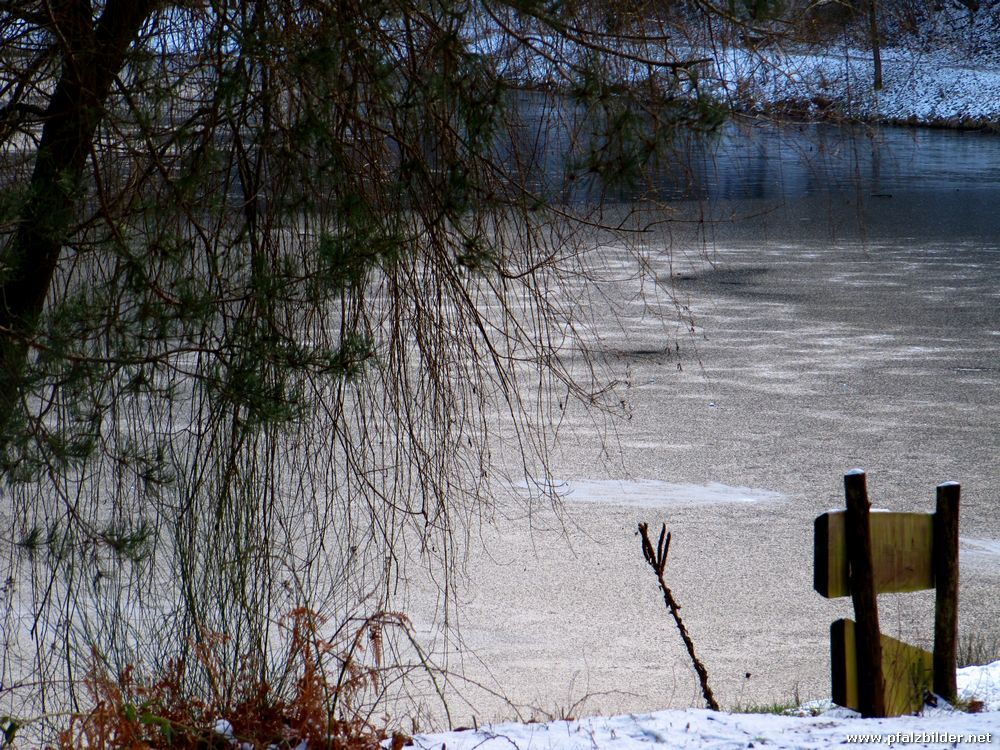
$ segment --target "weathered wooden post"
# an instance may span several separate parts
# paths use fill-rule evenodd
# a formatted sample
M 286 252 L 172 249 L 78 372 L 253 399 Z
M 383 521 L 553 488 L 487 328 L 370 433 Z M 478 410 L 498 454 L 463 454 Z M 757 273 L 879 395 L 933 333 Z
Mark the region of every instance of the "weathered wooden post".
M 850 589 L 857 623 L 856 642 L 859 711 L 866 717 L 885 717 L 885 687 L 882 666 L 882 650 L 873 565 L 872 536 L 869 518 L 870 507 L 864 470 L 854 469 L 844 476 L 847 511 L 845 527 Z
M 957 696 L 956 672 L 957 668 L 957 645 L 959 561 L 959 515 L 960 485 L 955 482 L 946 482 L 937 487 L 933 534 L 933 564 L 936 592 L 934 649 L 933 655 L 934 679 L 934 692 L 953 703 Z

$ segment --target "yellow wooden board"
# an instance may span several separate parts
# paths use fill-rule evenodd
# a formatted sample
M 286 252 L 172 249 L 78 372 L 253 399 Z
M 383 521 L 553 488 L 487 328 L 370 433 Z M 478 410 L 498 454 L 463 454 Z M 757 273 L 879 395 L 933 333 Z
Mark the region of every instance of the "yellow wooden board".
M 876 592 L 889 593 L 916 591 L 934 587 L 932 556 L 933 546 L 933 514 L 919 513 L 874 512 L 869 515 L 872 540 L 872 556 Z M 850 595 L 845 526 L 846 511 L 835 511 L 823 514 L 816 519 L 814 527 L 814 588 L 822 595 L 830 598 Z
M 931 690 L 933 682 L 933 655 L 927 651 L 883 635 L 881 639 L 883 674 L 885 686 L 885 707 L 888 717 L 913 713 L 922 709 L 925 694 Z M 832 623 L 831 630 L 832 681 L 832 700 L 839 705 L 859 710 L 857 678 L 858 672 L 855 626 L 854 621 L 843 619 Z

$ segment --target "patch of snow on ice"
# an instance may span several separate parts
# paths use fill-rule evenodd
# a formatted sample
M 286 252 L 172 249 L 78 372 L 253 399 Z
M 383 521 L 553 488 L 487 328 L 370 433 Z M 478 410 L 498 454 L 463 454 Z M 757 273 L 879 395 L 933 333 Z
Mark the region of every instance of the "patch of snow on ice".
M 706 484 L 674 483 L 657 480 L 590 480 L 584 479 L 562 480 L 550 479 L 519 483 L 518 488 L 536 492 L 551 492 L 566 502 L 604 504 L 646 508 L 656 508 L 731 503 L 756 503 L 782 500 L 785 496 L 776 491 L 743 487 L 735 487 L 715 482 Z

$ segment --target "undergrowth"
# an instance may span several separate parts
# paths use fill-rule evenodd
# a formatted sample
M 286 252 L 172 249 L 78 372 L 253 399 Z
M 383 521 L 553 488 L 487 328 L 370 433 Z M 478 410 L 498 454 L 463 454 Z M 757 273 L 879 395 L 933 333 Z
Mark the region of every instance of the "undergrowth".
M 383 629 L 388 626 L 407 627 L 405 616 L 386 612 L 367 619 L 339 649 L 317 632 L 324 619 L 308 609 L 297 609 L 283 620 L 290 641 L 284 675 L 292 677 L 291 690 L 279 691 L 244 665 L 234 675 L 218 655 L 218 646 L 225 642 L 225 636 L 204 637 L 193 649 L 198 668 L 208 679 L 198 680 L 201 694 L 191 694 L 188 665 L 182 660 L 173 661 L 154 679 L 141 679 L 131 666 L 118 675 L 111 674 L 96 654 L 84 685 L 91 707 L 88 711 L 72 715 L 51 750 L 127 750 L 231 748 L 246 750 L 309 748 L 336 748 L 340 750 L 375 750 L 387 737 L 384 729 L 374 725 L 360 707 L 359 695 L 379 687 Z M 397 750 L 406 740 L 398 735 L 391 743 Z M 361 652 L 369 652 L 372 659 L 361 661 Z
M 1000 659 L 1000 631 L 994 631 L 986 632 L 978 631 L 964 634 L 959 641 L 957 655 L 957 663 L 959 668 L 970 666 L 976 666 L 990 664 Z
M 731 713 L 746 714 L 764 714 L 785 715 L 799 707 L 799 705 L 793 701 L 776 701 L 769 703 L 738 703 L 732 708 Z

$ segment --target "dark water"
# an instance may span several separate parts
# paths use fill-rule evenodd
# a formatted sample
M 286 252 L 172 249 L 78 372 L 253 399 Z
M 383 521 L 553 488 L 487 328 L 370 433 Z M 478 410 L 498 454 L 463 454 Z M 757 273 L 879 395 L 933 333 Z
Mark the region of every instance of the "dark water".
M 532 155 L 516 165 L 526 183 L 558 200 L 578 206 L 596 204 L 599 199 L 625 205 L 667 206 L 688 221 L 693 217 L 707 218 L 717 231 L 757 234 L 766 239 L 808 237 L 988 240 L 1000 236 L 1000 136 L 978 132 L 823 124 L 785 124 L 732 119 L 716 134 L 680 136 L 655 166 L 631 184 L 607 184 L 585 169 L 587 154 L 593 148 L 607 147 L 587 121 L 588 114 L 560 99 L 528 94 L 517 103 L 522 125 L 511 133 L 519 152 Z
M 763 234 L 772 239 L 812 238 L 918 241 L 945 239 L 987 241 L 1000 238 L 1000 136 L 981 133 L 920 129 L 822 125 L 777 126 L 772 124 L 743 125 L 728 125 L 715 141 L 703 144 L 686 197 L 700 200 L 715 219 L 741 213 L 750 217 L 742 231 Z
M 743 124 L 731 123 L 715 138 L 701 143 L 694 189 L 701 197 L 712 199 L 776 199 L 859 191 L 884 198 L 897 193 L 939 193 L 970 190 L 1000 195 L 1000 137 L 985 133 L 891 127 L 881 128 L 824 124 L 778 126 L 772 123 Z

